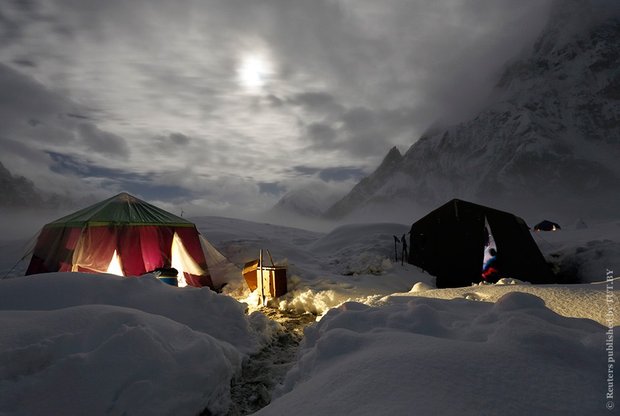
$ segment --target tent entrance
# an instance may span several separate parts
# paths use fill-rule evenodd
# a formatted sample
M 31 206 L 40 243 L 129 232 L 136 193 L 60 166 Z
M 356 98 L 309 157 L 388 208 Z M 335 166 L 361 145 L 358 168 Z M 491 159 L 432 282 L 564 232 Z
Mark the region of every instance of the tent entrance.
M 107 268 L 106 273 L 113 274 L 121 276 L 124 276 L 122 269 L 122 264 L 121 266 L 120 258 L 118 255 L 116 250 L 115 249 L 111 260 Z
M 196 263 L 186 249 L 181 239 L 176 232 L 174 235 L 171 250 L 171 259 L 170 266 L 178 271 L 178 287 L 184 287 L 188 285 L 185 276 L 186 273 L 196 275 L 201 275 L 205 273 L 200 266 Z M 112 257 L 105 271 L 107 273 L 121 276 L 125 276 L 120 257 L 115 249 Z M 74 267 L 76 271 L 80 268 L 78 263 Z
M 490 250 L 493 249 L 497 250 L 497 248 L 493 234 L 493 232 L 489 224 L 487 217 L 485 216 L 484 222 L 485 232 L 485 237 L 484 252 L 483 261 L 482 265 L 486 264 L 486 262 L 491 258 Z
M 178 270 L 178 287 L 184 287 L 188 285 L 185 276 L 188 274 L 199 276 L 205 274 L 201 267 L 195 262 L 186 249 L 178 234 L 175 232 L 174 234 L 171 251 L 171 267 Z

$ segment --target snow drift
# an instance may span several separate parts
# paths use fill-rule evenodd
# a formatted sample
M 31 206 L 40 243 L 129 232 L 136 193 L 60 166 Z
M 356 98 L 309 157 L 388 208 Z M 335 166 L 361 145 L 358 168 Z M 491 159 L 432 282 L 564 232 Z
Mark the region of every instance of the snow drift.
M 206 408 L 215 413 L 224 413 L 230 404 L 230 381 L 239 371 L 245 354 L 256 352 L 271 336 L 275 327 L 261 314 L 245 315 L 245 305 L 205 288 L 176 288 L 162 283 L 150 275 L 139 278 L 122 278 L 117 276 L 74 273 L 51 273 L 0 281 L 0 378 L 0 412 L 17 415 L 38 414 L 173 414 L 195 415 Z
M 356 303 L 347 303 L 331 311 L 314 327 L 307 329 L 298 362 L 289 373 L 280 391 L 281 396 L 256 414 L 337 415 L 417 414 L 468 415 L 491 414 L 514 415 L 564 415 L 605 414 L 606 374 L 605 327 L 590 320 L 565 318 L 549 310 L 541 299 L 530 294 L 509 293 L 494 303 L 417 298 L 413 298 L 376 308 Z

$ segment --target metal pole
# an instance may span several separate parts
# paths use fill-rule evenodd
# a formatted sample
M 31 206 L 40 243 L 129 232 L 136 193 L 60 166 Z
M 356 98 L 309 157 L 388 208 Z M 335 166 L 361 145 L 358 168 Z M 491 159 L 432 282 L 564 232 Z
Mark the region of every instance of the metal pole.
M 262 275 L 263 273 L 262 267 L 263 259 L 263 250 L 261 249 L 259 253 L 259 266 L 257 278 L 257 287 L 259 298 L 259 305 L 263 306 L 262 305 L 264 301 L 263 279 Z

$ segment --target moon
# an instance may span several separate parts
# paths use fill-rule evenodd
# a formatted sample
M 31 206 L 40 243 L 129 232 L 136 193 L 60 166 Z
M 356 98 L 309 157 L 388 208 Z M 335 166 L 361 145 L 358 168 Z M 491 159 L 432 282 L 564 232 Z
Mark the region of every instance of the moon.
M 242 86 L 251 89 L 258 89 L 264 87 L 271 72 L 271 66 L 264 56 L 256 54 L 249 54 L 242 57 L 240 64 L 237 70 L 237 74 L 239 82 Z

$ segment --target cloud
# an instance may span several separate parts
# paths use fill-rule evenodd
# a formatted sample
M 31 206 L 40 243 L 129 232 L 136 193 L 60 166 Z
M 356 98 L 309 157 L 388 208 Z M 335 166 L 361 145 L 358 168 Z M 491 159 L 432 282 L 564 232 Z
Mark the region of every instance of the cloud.
M 504 62 L 529 44 L 543 24 L 549 0 L 474 0 L 470 1 L 372 0 L 181 0 L 174 2 L 162 0 L 108 1 L 34 0 L 26 2 L 12 1 L 0 8 L 0 123 L 3 127 L 0 138 L 10 151 L 0 157 L 7 168 L 46 186 L 60 186 L 61 172 L 49 170 L 53 162 L 45 152 L 68 155 L 93 166 L 112 169 L 90 178 L 113 188 L 123 183 L 112 171 L 141 175 L 133 184 L 149 187 L 156 178 L 164 186 L 192 190 L 188 198 L 225 211 L 236 204 L 258 206 L 275 202 L 281 186 L 289 190 L 308 179 L 345 183 L 374 168 L 393 145 L 408 147 L 436 120 L 462 120 L 483 102 Z M 259 56 L 269 65 L 260 87 L 248 88 L 238 79 L 239 66 L 250 56 Z M 76 183 L 77 173 L 62 171 L 71 189 L 90 185 Z
M 38 186 L 60 192 L 67 190 L 79 192 L 84 189 L 84 184 L 75 186 L 75 182 L 62 177 L 50 169 L 49 152 L 62 150 L 76 155 L 90 155 L 91 159 L 113 164 L 126 159 L 130 151 L 126 141 L 118 135 L 103 130 L 94 124 L 96 120 L 88 115 L 90 111 L 36 81 L 27 75 L 0 63 L 0 88 L 3 92 L 0 96 L 0 122 L 3 127 L 0 142 L 3 149 L 2 162 L 13 172 L 31 178 Z M 113 163 L 109 163 L 112 156 Z
M 100 130 L 100 129 L 91 123 L 81 123 L 77 126 L 77 130 L 81 139 L 86 145 L 88 149 L 106 155 L 127 158 L 129 153 L 129 148 L 124 139 L 114 134 Z
M 337 147 L 337 143 L 335 141 L 338 135 L 337 131 L 329 125 L 324 123 L 317 123 L 310 123 L 306 128 L 308 138 L 313 142 L 313 147 L 319 148 L 330 149 Z
M 292 104 L 302 106 L 305 110 L 315 114 L 324 115 L 339 114 L 344 111 L 344 107 L 340 104 L 339 104 L 334 96 L 325 92 L 304 92 L 295 95 L 288 100 Z
M 296 174 L 304 176 L 312 176 L 321 171 L 321 169 L 320 168 L 305 166 L 293 166 L 291 170 Z
M 361 180 L 366 174 L 363 170 L 358 168 L 352 167 L 335 167 L 321 170 L 319 176 L 323 181 L 328 182 L 337 182 L 348 181 L 352 180 L 357 181 Z
M 176 145 L 184 146 L 190 143 L 191 139 L 191 138 L 183 134 L 179 133 L 172 133 L 169 135 L 169 139 Z
M 88 160 L 65 154 L 53 152 L 47 152 L 52 161 L 51 170 L 57 173 L 76 177 L 85 182 L 104 188 L 110 193 L 125 191 L 147 199 L 165 199 L 169 200 L 190 198 L 194 195 L 191 190 L 180 186 L 167 184 L 162 181 L 158 172 L 139 173 L 97 165 Z
M 270 194 L 276 196 L 281 196 L 286 190 L 286 188 L 281 184 L 277 182 L 270 183 L 260 182 L 258 184 L 259 188 L 259 192 L 263 194 Z
M 295 166 L 291 169 L 297 174 L 302 175 L 305 177 L 313 177 L 325 182 L 340 182 L 345 181 L 358 180 L 367 175 L 367 172 L 358 167 L 346 166 L 336 167 L 320 168 L 300 165 L 302 166 Z

